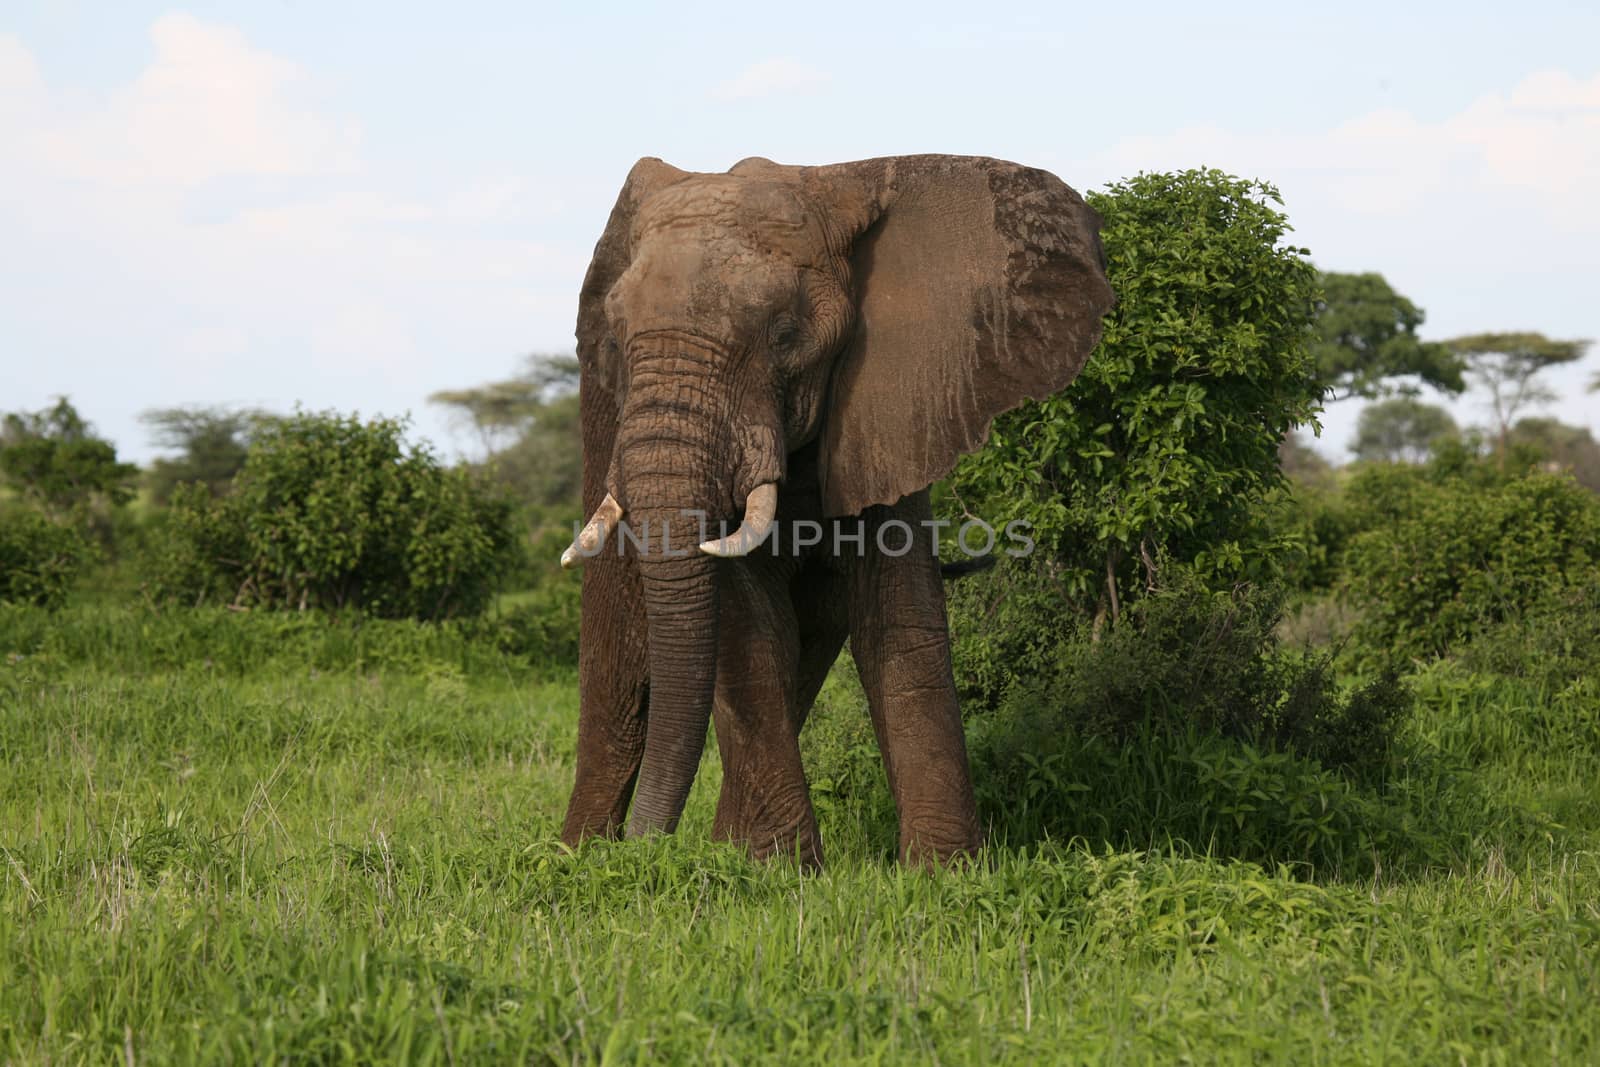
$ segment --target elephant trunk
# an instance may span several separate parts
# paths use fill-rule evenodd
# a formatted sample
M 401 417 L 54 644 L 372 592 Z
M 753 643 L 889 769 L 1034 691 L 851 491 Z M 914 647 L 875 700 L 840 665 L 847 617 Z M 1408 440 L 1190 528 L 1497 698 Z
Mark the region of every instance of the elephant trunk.
M 629 536 L 640 567 L 649 646 L 649 697 L 645 747 L 627 830 L 629 837 L 676 829 L 703 752 L 714 697 L 718 638 L 717 560 L 698 549 L 704 535 L 704 516 L 720 517 L 728 508 L 734 474 L 726 459 L 730 452 L 728 412 L 715 409 L 717 354 L 681 344 L 635 353 L 631 383 L 618 433 L 619 479 L 626 516 L 619 536 Z
M 718 622 L 715 559 L 698 552 L 682 559 L 641 564 L 648 623 L 650 685 L 645 747 L 634 799 L 627 826 L 628 837 L 674 830 L 682 813 L 702 755 L 714 697 Z

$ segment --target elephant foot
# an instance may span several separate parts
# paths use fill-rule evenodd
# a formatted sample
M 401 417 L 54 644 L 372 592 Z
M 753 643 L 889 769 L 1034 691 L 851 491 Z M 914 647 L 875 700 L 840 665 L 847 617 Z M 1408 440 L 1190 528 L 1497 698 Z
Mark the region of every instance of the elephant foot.
M 742 845 L 753 859 L 765 861 L 789 859 L 810 870 L 821 869 L 823 862 L 822 847 L 814 816 L 808 802 L 802 812 L 781 820 L 737 810 L 736 797 L 725 790 L 717 814 L 712 833 L 714 840 Z
M 899 847 L 899 859 L 904 866 L 932 869 L 966 865 L 983 847 L 983 835 L 974 822 L 959 819 L 953 824 L 940 820 L 936 821 L 920 821 L 902 824 Z

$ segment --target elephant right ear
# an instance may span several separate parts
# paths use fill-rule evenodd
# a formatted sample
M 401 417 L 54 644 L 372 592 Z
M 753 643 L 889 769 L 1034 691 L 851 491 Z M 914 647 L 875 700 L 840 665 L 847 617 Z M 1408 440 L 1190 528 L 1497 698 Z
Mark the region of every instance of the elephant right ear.
M 606 296 L 632 260 L 631 233 L 634 218 L 641 203 L 655 191 L 680 181 L 689 174 L 653 157 L 639 159 L 631 169 L 596 246 L 580 292 L 576 332 L 578 357 L 584 378 L 592 379 L 609 393 L 618 394 L 620 385 L 621 354 L 616 340 L 611 337 L 605 312 Z

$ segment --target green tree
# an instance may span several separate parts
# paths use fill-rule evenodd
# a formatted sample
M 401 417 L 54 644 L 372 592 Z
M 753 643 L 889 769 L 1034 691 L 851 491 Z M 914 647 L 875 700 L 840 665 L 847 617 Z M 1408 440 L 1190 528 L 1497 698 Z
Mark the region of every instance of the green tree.
M 1556 395 L 1537 377 L 1549 368 L 1579 361 L 1591 345 L 1589 340 L 1555 340 L 1535 332 L 1477 334 L 1459 337 L 1447 342 L 1453 351 L 1464 360 L 1470 376 L 1489 396 L 1498 450 L 1503 454 L 1509 442 L 1510 429 L 1517 417 L 1528 409 L 1552 402 Z
M 1361 412 L 1355 438 L 1349 448 L 1362 461 L 1421 463 L 1428 458 L 1439 441 L 1458 437 L 1459 431 L 1454 420 L 1444 408 L 1401 396 L 1370 404 Z
M 1529 417 L 1518 420 L 1511 428 L 1509 439 L 1511 449 L 1526 448 L 1540 458 L 1549 469 L 1569 471 L 1578 483 L 1593 491 L 1600 492 L 1600 445 L 1587 428 L 1569 425 L 1548 417 Z
M 194 406 L 155 409 L 144 412 L 139 418 L 152 429 L 152 438 L 158 446 L 177 451 L 176 457 L 156 458 L 147 473 L 147 482 L 157 502 L 166 504 L 179 484 L 191 482 L 202 484 L 213 495 L 221 495 L 245 464 L 251 438 L 270 417 L 262 412 L 249 409 L 234 410 Z
M 477 433 L 485 455 L 483 466 L 492 478 L 519 499 L 538 508 L 565 507 L 576 511 L 581 490 L 581 438 L 577 391 L 578 363 L 572 355 L 529 355 L 523 373 L 512 378 L 469 389 L 440 391 L 431 395 L 428 401 L 454 410 Z
M 996 419 L 988 446 L 963 461 L 940 496 L 946 518 L 976 515 L 995 525 L 1019 518 L 1032 524 L 1038 559 L 1053 589 L 1081 609 L 1117 615 L 1123 603 L 1154 586 L 1162 557 L 1195 566 L 1205 579 L 1220 584 L 1277 572 L 1279 546 L 1264 516 L 1264 503 L 1284 482 L 1277 457 L 1286 433 L 1314 419 L 1324 390 L 1306 343 L 1316 304 L 1316 273 L 1301 250 L 1286 241 L 1290 229 L 1274 186 L 1210 170 L 1138 175 L 1089 198 L 1104 220 L 1102 239 L 1118 304 L 1106 320 L 1104 338 L 1076 382 L 1061 393 Z
M 93 505 L 120 506 L 132 498 L 137 467 L 117 461 L 114 445 L 98 436 L 64 396 L 53 407 L 35 412 L 14 412 L 0 420 L 0 476 L 23 497 L 57 520 L 84 516 Z
M 1323 294 L 1317 313 L 1312 351 L 1322 380 L 1340 398 L 1355 396 L 1376 398 L 1395 391 L 1391 379 L 1412 376 L 1444 392 L 1458 394 L 1465 389 L 1463 360 L 1447 345 L 1418 339 L 1417 330 L 1425 320 L 1425 312 L 1391 287 L 1381 274 L 1324 272 L 1320 277 Z

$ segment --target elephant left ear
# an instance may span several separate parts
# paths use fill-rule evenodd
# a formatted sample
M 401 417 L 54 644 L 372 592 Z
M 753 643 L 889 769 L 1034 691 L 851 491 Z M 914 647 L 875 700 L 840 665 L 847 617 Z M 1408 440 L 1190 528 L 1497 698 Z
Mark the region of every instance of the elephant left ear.
M 821 443 L 823 504 L 828 515 L 853 514 L 872 504 L 890 504 L 948 474 L 962 455 L 982 447 L 994 417 L 1024 402 L 1057 393 L 1074 379 L 1101 336 L 1101 318 L 1114 304 L 1098 236 L 1099 218 L 1072 189 L 1048 172 L 988 158 L 929 155 L 877 159 L 835 166 L 804 168 L 801 180 L 853 238 L 851 264 L 858 309 L 853 335 L 834 372 Z

